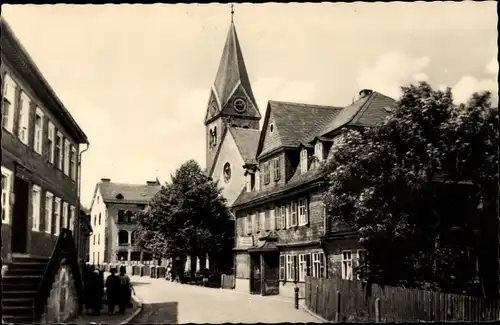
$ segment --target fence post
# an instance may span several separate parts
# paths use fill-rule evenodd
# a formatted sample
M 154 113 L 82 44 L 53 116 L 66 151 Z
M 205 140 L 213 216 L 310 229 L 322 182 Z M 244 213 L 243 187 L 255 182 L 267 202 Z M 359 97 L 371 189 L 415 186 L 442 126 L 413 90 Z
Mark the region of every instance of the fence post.
M 299 309 L 299 288 L 296 286 L 295 285 L 294 291 L 295 305 L 295 309 Z
M 337 300 L 336 311 L 335 318 L 335 322 L 340 322 L 341 303 L 341 295 L 340 291 L 337 290 L 336 294 Z
M 380 323 L 381 322 L 380 305 L 380 298 L 376 298 L 375 301 L 375 321 L 376 323 Z

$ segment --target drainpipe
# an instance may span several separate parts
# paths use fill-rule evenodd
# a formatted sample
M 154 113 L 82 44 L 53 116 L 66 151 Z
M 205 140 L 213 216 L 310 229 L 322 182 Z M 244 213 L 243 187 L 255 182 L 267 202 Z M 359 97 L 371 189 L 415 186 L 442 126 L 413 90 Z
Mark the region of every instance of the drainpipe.
M 80 209 L 81 183 L 81 158 L 83 153 L 89 149 L 90 144 L 86 143 L 87 147 L 82 151 L 79 153 L 78 160 L 78 170 L 77 191 L 77 195 L 76 212 L 75 212 L 77 217 L 75 218 L 77 223 L 75 226 L 75 234 L 77 254 L 78 258 L 80 258 L 82 246 L 81 248 L 81 237 L 80 239 L 81 233 L 80 213 Z

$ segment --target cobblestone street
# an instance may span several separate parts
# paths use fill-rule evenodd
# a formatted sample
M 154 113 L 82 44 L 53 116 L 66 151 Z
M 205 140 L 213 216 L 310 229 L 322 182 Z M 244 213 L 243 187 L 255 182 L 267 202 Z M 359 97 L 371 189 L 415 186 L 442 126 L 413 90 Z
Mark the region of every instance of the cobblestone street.
M 206 288 L 169 282 L 162 279 L 152 279 L 144 277 L 132 277 L 137 297 L 143 302 L 143 311 L 130 322 L 137 323 L 203 323 L 214 323 L 237 322 L 250 323 L 263 322 L 268 323 L 291 322 L 320 322 L 315 318 L 304 311 L 294 309 L 293 302 L 284 298 L 254 296 L 229 290 Z

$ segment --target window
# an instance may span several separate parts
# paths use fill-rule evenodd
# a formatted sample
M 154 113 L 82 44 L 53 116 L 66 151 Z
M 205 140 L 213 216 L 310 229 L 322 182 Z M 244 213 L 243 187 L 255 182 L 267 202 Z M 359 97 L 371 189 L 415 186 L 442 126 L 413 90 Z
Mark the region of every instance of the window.
M 265 230 L 266 226 L 266 214 L 265 210 L 261 210 L 259 213 L 259 230 Z
M 3 89 L 2 94 L 3 96 L 2 127 L 8 131 L 12 133 L 13 132 L 14 118 L 15 89 L 16 85 L 13 79 L 7 74 L 5 73 L 3 83 Z
M 53 194 L 49 192 L 46 192 L 45 201 L 45 228 L 45 232 L 50 234 L 51 233 L 52 225 L 53 203 Z
M 23 92 L 21 92 L 19 103 L 19 109 L 18 132 L 18 137 L 23 144 L 28 144 L 29 117 L 30 109 L 30 100 L 28 96 Z
M 264 184 L 266 184 L 266 185 L 270 183 L 270 167 L 269 162 L 267 162 L 263 164 L 264 172 Z
M 93 245 L 97 244 L 96 243 L 96 234 L 94 234 L 93 237 Z
M 305 148 L 301 150 L 300 155 L 300 165 L 301 173 L 303 173 L 307 172 L 308 168 L 308 157 L 307 148 L 306 150 Z
M 1 185 L 2 195 L 1 199 L 2 211 L 2 223 L 9 223 L 10 221 L 11 211 L 10 207 L 11 189 L 12 171 L 2 166 L 1 169 L 2 178 Z
M 32 220 L 33 218 L 32 226 L 32 230 L 36 231 L 40 231 L 40 216 L 41 206 L 40 208 L 41 200 L 41 189 L 38 185 L 33 185 L 32 190 Z
M 68 140 L 66 139 L 64 139 L 64 174 L 68 176 L 70 175 L 70 170 L 69 172 L 70 164 L 70 144 Z
M 97 244 L 100 245 L 100 232 L 97 236 Z
M 43 122 L 44 114 L 42 110 L 38 107 L 37 106 L 36 110 L 34 126 L 34 144 L 33 144 L 35 152 L 41 155 L 42 154 L 43 144 Z
M 353 273 L 352 256 L 352 252 L 350 251 L 343 251 L 342 254 L 342 279 L 352 280 Z
M 101 213 L 99 213 L 99 221 L 98 222 L 100 226 L 101 224 Z
M 69 226 L 69 230 L 74 231 L 75 221 L 75 206 L 70 206 L 70 215 Z
M 259 232 L 259 218 L 258 211 L 253 214 L 252 215 L 252 219 L 253 231 L 251 232 L 255 233 Z
M 61 133 L 59 132 L 57 132 L 56 143 L 55 158 L 56 162 L 55 164 L 58 169 L 62 170 L 63 168 L 63 137 Z
M 266 208 L 264 212 L 265 212 L 265 221 L 264 228 L 266 231 L 271 229 L 271 210 L 272 209 Z
M 308 213 L 307 202 L 307 198 L 302 198 L 298 200 L 298 224 L 301 225 L 307 225 L 308 223 Z
M 296 255 L 286 255 L 286 280 L 289 281 L 295 281 L 295 267 Z
M 252 232 L 252 216 L 249 212 L 245 218 L 245 231 L 247 234 L 251 234 Z
M 312 253 L 312 276 L 315 277 L 325 277 L 325 258 L 323 253 L 322 252 L 318 252 L 316 253 Z
M 95 264 L 96 260 L 95 262 L 95 252 L 93 252 L 92 258 L 93 256 L 92 260 L 92 264 Z M 95 239 L 95 234 L 94 237 Z M 95 242 L 94 243 L 95 245 Z
M 48 124 L 48 138 L 47 149 L 48 161 L 52 164 L 54 164 L 55 141 L 55 127 L 53 123 L 49 121 Z
M 61 199 L 57 197 L 56 197 L 54 201 L 54 208 L 55 228 L 55 235 L 58 236 L 60 232 L 61 226 Z
M 94 215 L 94 228 L 97 224 L 97 215 Z
M 120 230 L 118 234 L 119 245 L 128 245 L 129 241 L 129 234 L 127 230 Z
M 286 278 L 286 256 L 284 255 L 280 255 L 279 264 L 279 280 L 284 281 Z
M 308 254 L 299 254 L 298 272 L 299 278 L 298 280 L 301 281 L 305 281 L 305 277 L 307 274 L 308 258 L 310 258 L 310 255 Z
M 273 169 L 274 181 L 279 181 L 280 179 L 281 173 L 281 169 L 280 158 L 277 158 L 273 160 Z
M 77 152 L 76 148 L 72 146 L 71 149 L 71 179 L 76 181 L 77 177 Z M 100 201 L 96 202 L 99 203 L 99 202 Z
M 281 229 L 283 228 L 282 224 L 281 213 L 281 205 L 276 205 L 275 208 L 275 213 L 274 211 L 275 217 L 275 228 L 276 230 Z
M 293 200 L 289 205 L 287 216 L 287 225 L 288 227 L 292 227 L 297 226 L 297 201 Z
M 63 202 L 63 226 L 61 227 L 68 229 L 69 215 L 69 204 L 67 202 Z
M 125 215 L 124 210 L 119 210 L 118 213 L 118 221 L 119 223 L 123 223 L 125 220 Z
M 314 147 L 315 152 L 315 156 L 318 162 L 324 161 L 323 160 L 323 144 L 319 141 L 318 140 L 316 144 L 315 145 L 315 149 Z
M 281 216 L 280 214 L 281 222 L 280 220 L 281 228 L 284 229 L 285 229 L 287 225 L 286 220 L 287 207 L 286 204 L 282 204 L 281 207 Z

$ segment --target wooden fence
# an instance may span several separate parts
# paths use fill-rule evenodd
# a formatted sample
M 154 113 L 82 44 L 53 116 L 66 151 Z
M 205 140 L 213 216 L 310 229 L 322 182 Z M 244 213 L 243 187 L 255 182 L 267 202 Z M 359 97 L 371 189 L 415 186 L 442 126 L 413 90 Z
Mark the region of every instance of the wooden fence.
M 306 277 L 305 288 L 305 302 L 308 309 L 329 321 L 340 322 L 404 322 L 427 321 L 431 322 L 440 321 L 492 321 L 499 320 L 500 304 L 497 300 L 493 301 L 467 296 L 395 287 L 372 285 L 370 295 L 367 294 L 366 286 L 363 282 L 338 279 Z

